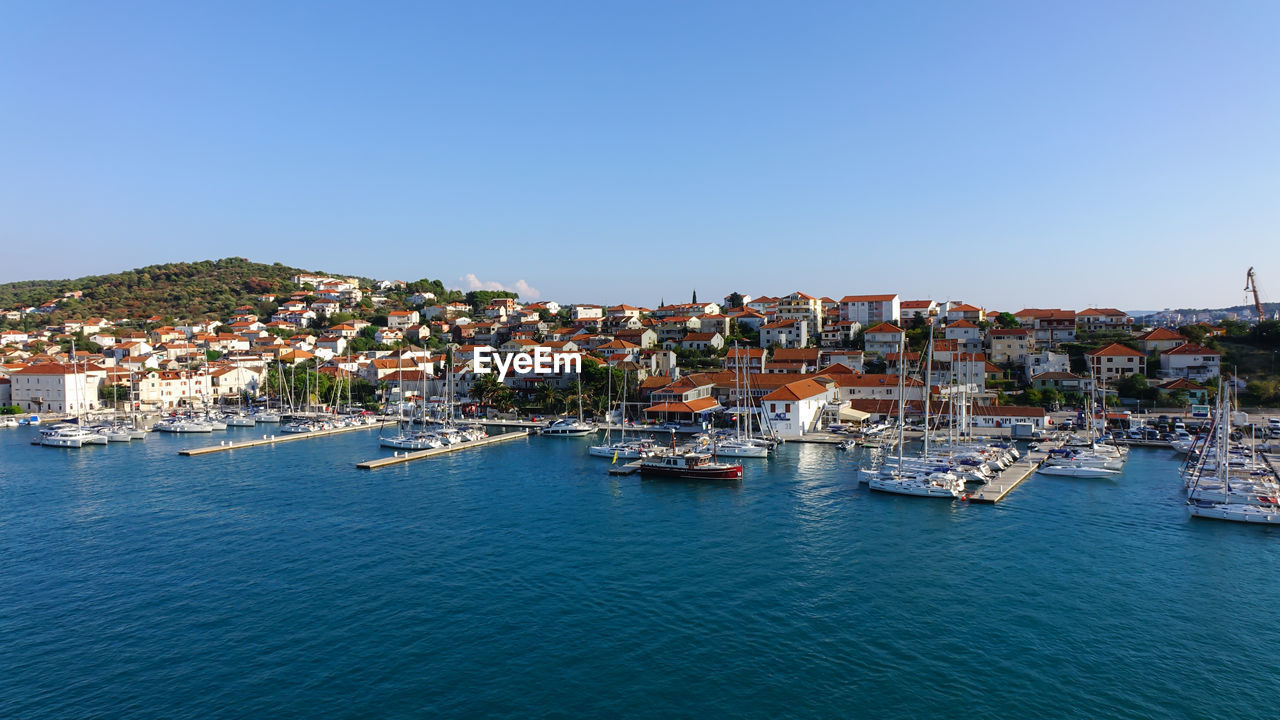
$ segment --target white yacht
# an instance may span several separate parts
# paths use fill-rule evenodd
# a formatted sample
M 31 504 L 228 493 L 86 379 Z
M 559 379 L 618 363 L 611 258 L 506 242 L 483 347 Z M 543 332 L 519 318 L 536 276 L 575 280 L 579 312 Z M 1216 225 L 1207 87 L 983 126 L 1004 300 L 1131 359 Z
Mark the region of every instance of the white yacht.
M 170 433 L 209 433 L 213 431 L 213 426 L 209 424 L 193 418 L 167 418 L 156 423 L 152 429 L 156 431 Z
M 595 430 L 592 426 L 582 421 L 569 418 L 561 418 L 550 423 L 541 429 L 541 434 L 546 436 L 559 437 L 579 437 L 587 435 Z
M 40 444 L 47 447 L 79 448 L 87 444 L 106 444 L 106 437 L 74 424 L 60 424 L 41 431 Z

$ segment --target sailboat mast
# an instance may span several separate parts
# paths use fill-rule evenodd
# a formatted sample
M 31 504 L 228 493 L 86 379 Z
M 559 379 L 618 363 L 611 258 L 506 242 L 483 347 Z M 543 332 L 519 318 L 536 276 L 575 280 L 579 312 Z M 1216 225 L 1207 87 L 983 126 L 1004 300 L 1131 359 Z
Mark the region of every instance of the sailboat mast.
M 903 468 L 905 436 L 905 365 L 904 361 L 905 349 L 905 331 L 900 333 L 899 349 L 898 390 L 899 437 L 898 450 L 898 471 L 900 475 Z
M 923 372 L 924 383 L 923 440 L 923 457 L 927 460 L 929 453 L 929 436 L 930 432 L 929 421 L 929 407 L 931 400 L 931 373 L 933 346 L 933 338 L 932 327 L 928 326 L 929 335 L 928 344 L 926 350 L 926 357 Z

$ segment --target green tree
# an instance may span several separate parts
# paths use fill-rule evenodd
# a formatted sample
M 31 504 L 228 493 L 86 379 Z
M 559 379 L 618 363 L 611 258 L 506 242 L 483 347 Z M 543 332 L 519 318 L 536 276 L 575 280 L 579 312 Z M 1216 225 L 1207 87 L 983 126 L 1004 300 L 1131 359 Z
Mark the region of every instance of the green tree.
M 1015 328 L 1020 327 L 1020 323 L 1012 313 L 1006 312 L 1001 312 L 996 316 L 995 321 L 998 326 L 1002 328 Z

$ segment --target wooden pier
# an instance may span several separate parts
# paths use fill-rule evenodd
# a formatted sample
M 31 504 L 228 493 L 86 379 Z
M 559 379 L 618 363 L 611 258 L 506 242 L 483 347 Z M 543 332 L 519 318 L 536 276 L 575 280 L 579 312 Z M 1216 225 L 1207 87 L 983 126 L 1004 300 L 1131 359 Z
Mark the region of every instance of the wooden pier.
M 529 438 L 528 432 L 514 431 L 477 440 L 435 448 L 417 451 L 396 452 L 392 457 L 383 457 L 356 463 L 357 468 L 370 470 L 437 456 L 456 451 L 489 445 L 521 438 Z
M 969 495 L 969 500 L 973 502 L 986 503 L 995 503 L 1000 501 L 1022 482 L 1035 473 L 1048 457 L 1049 453 L 1045 443 L 1040 443 L 1041 450 L 1027 450 L 1019 460 L 1009 467 L 999 473 L 995 479 L 985 484 Z M 1061 447 L 1061 444 L 1053 444 L 1053 448 Z
M 210 446 L 180 450 L 178 454 L 184 456 L 198 456 L 217 452 L 273 445 L 280 443 L 334 435 L 342 433 L 379 428 L 386 424 L 395 424 L 395 421 L 380 421 L 370 425 L 362 425 L 301 433 L 291 433 L 280 435 L 264 435 L 261 439 L 238 442 L 227 442 L 214 446 Z
M 610 466 L 609 471 L 609 475 L 628 475 L 636 473 L 640 470 L 641 460 L 636 460 L 623 464 L 615 464 Z

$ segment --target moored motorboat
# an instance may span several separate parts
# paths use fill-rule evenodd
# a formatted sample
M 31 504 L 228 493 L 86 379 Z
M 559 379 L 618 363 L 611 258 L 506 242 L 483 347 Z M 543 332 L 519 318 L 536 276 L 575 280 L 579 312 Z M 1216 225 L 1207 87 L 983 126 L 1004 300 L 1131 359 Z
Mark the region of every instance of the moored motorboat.
M 541 429 L 541 434 L 545 436 L 556 437 L 579 437 L 587 435 L 594 431 L 593 427 L 587 423 L 569 418 L 563 418 L 553 421 Z
M 1122 471 L 1100 466 L 1077 464 L 1068 465 L 1043 465 L 1036 470 L 1038 474 L 1085 478 L 1108 478 L 1120 475 Z

